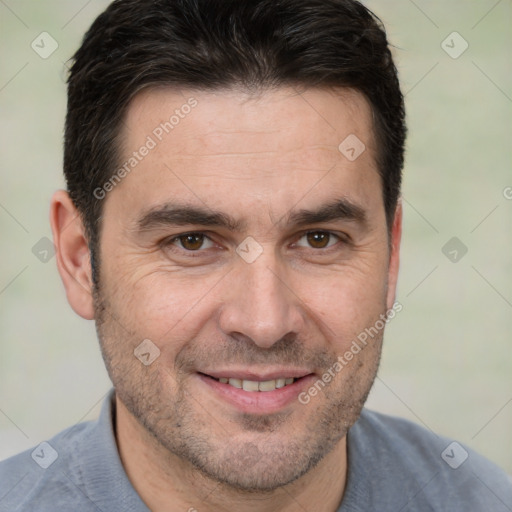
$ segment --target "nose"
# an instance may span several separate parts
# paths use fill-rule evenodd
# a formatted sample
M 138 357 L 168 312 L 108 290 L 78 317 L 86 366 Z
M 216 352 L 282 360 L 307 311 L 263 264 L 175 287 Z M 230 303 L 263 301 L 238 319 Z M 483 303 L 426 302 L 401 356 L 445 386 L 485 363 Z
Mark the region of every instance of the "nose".
M 219 317 L 220 328 L 228 335 L 237 338 L 249 338 L 257 345 L 262 348 L 270 348 L 285 336 L 300 333 L 304 320 L 300 299 L 288 282 L 285 270 L 271 259 L 262 256 L 250 264 L 240 260 L 237 270 L 231 273 L 230 277 L 225 283 L 225 294 Z

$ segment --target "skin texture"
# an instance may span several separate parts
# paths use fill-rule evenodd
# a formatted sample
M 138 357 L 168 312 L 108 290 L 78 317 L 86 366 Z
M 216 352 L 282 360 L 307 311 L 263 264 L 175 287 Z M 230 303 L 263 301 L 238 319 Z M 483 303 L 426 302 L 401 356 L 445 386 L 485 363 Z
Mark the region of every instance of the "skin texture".
M 307 370 L 316 381 L 331 367 L 364 329 L 372 326 L 394 303 L 401 229 L 400 204 L 388 238 L 380 178 L 376 170 L 370 106 L 361 94 L 347 90 L 312 89 L 301 93 L 290 87 L 253 94 L 240 91 L 179 91 L 162 88 L 141 92 L 131 103 L 124 122 L 122 156 L 123 164 L 150 136 L 158 143 L 105 197 L 100 242 L 100 287 L 93 290 L 89 255 L 83 227 L 67 194 L 60 190 L 53 198 L 51 216 L 59 268 L 71 306 L 82 318 L 95 319 L 104 359 L 116 391 L 116 432 L 121 457 L 132 484 L 151 510 L 189 510 L 192 506 L 201 511 L 335 511 L 342 499 L 346 478 L 346 432 L 359 415 L 375 377 L 381 352 L 383 330 L 305 405 L 295 398 L 269 414 L 240 408 L 227 401 L 198 375 L 219 370 L 247 370 L 259 375 L 288 368 Z M 178 203 L 228 215 L 243 224 L 237 229 L 192 223 L 176 225 L 161 221 L 164 216 L 147 214 Z M 355 206 L 362 215 L 300 225 L 289 222 L 288 216 L 300 209 L 315 210 L 341 199 Z M 198 104 L 158 141 L 153 131 L 192 97 Z M 355 134 L 367 148 L 354 162 L 346 158 L 337 147 L 349 134 Z M 146 338 L 161 351 L 154 363 L 144 366 L 133 351 Z M 235 251 L 250 236 L 263 252 L 250 264 Z M 199 232 L 199 238 L 181 236 Z

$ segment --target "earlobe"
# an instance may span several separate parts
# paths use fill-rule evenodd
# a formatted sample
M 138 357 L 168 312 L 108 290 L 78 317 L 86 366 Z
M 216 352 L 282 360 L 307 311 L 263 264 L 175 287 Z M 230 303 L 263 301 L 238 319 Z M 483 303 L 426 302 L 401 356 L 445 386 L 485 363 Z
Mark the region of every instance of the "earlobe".
M 394 217 L 393 224 L 391 228 L 390 252 L 390 256 L 388 272 L 388 285 L 387 306 L 388 310 L 392 308 L 396 297 L 396 289 L 399 271 L 400 253 L 400 248 L 402 229 L 402 200 L 400 196 L 397 204 Z
M 50 210 L 50 219 L 56 252 L 58 269 L 65 288 L 68 301 L 74 311 L 83 318 L 90 320 L 94 318 L 94 311 L 92 294 L 93 288 L 89 249 L 83 224 L 80 216 L 67 192 L 63 190 L 59 190 L 53 195 Z

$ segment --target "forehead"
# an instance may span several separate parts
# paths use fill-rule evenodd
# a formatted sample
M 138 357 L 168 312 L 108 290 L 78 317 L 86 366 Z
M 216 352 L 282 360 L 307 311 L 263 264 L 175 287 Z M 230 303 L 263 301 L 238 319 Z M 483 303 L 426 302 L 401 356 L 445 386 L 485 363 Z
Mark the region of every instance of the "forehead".
M 214 91 L 180 90 L 161 87 L 140 92 L 130 104 L 123 123 L 120 167 L 128 162 L 126 176 L 110 195 L 108 204 L 116 197 L 123 197 L 124 207 L 134 211 L 148 210 L 153 206 L 171 202 L 179 197 L 180 203 L 202 204 L 216 209 L 247 216 L 249 204 L 266 208 L 265 214 L 276 219 L 300 201 L 305 208 L 310 203 L 329 202 L 336 197 L 345 196 L 367 204 L 380 195 L 380 181 L 375 164 L 375 149 L 370 106 L 362 94 L 349 90 L 312 89 L 300 92 L 293 88 L 281 88 L 252 94 L 234 89 Z M 346 148 L 363 152 L 354 160 L 354 151 L 347 153 Z
M 180 136 L 180 147 L 174 149 L 183 154 L 195 154 L 198 145 L 215 155 L 224 152 L 225 146 L 232 151 L 236 149 L 276 151 L 295 150 L 317 145 L 337 149 L 340 142 L 347 136 L 355 132 L 363 139 L 368 149 L 373 150 L 373 135 L 370 106 L 362 94 L 350 89 L 309 89 L 302 92 L 292 86 L 252 93 L 235 89 L 224 89 L 212 91 L 177 90 L 165 87 L 144 90 L 134 98 L 128 108 L 123 131 L 129 146 L 141 134 L 152 134 L 159 142 L 169 134 L 173 137 Z M 261 143 L 264 135 L 271 135 L 265 139 L 265 148 L 259 148 L 254 144 Z

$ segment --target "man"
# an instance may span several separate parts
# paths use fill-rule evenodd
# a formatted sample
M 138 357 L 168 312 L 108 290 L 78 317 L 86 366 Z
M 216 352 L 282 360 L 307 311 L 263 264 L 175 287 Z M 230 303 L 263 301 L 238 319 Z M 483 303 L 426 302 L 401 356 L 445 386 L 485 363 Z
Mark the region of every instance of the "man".
M 95 320 L 102 353 L 114 387 L 97 422 L 76 425 L 29 451 L 0 464 L 0 510 L 75 511 L 410 511 L 511 511 L 512 489 L 503 472 L 471 450 L 406 421 L 362 409 L 378 369 L 385 323 L 402 308 L 395 298 L 401 231 L 400 187 L 405 133 L 403 99 L 383 27 L 367 9 L 353 0 L 117 0 L 95 21 L 75 56 L 69 79 L 64 168 L 69 190 L 55 193 L 50 210 L 59 269 L 71 307 L 82 317 Z

